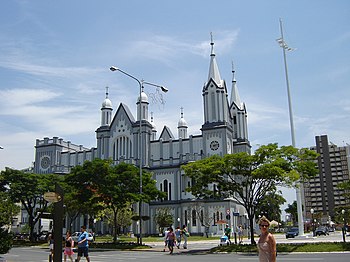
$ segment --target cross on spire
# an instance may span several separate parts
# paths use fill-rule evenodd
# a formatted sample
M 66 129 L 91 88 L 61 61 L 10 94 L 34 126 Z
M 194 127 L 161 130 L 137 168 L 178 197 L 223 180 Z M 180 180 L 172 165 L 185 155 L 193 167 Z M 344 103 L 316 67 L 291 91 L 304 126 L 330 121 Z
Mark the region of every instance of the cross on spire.
M 106 98 L 108 98 L 109 92 L 109 87 L 108 86 L 104 87 L 106 88 Z

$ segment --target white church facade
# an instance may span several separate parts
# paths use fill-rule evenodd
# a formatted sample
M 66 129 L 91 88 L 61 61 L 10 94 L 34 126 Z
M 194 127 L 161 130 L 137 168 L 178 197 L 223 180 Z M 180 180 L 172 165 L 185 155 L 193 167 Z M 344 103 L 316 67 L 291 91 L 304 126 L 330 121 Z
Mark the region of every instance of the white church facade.
M 154 216 L 158 208 L 166 207 L 170 209 L 174 218 L 174 226 L 186 224 L 192 233 L 204 233 L 206 229 L 201 222 L 200 216 L 204 217 L 210 223 L 209 232 L 215 234 L 222 230 L 220 224 L 227 223 L 234 227 L 239 224 L 245 224 L 246 220 L 244 208 L 231 199 L 217 199 L 197 200 L 185 189 L 193 183 L 183 172 L 180 167 L 190 161 L 194 161 L 205 158 L 214 154 L 222 155 L 240 152 L 250 152 L 251 147 L 248 139 L 247 122 L 247 113 L 245 104 L 241 102 L 234 75 L 232 70 L 232 82 L 228 88 L 225 81 L 221 78 L 214 51 L 212 41 L 208 78 L 202 89 L 204 119 L 199 135 L 191 135 L 187 133 L 188 126 L 182 111 L 178 123 L 177 138 L 165 125 L 158 136 L 153 120 L 148 111 L 148 98 L 142 89 L 141 97 L 137 102 L 137 115 L 135 119 L 127 105 L 120 103 L 114 114 L 112 103 L 108 97 L 108 90 L 101 108 L 101 124 L 96 130 L 96 147 L 89 148 L 69 142 L 57 137 L 40 139 L 36 139 L 34 173 L 69 173 L 72 167 L 83 164 L 85 160 L 102 159 L 112 159 L 114 164 L 122 162 L 130 163 L 139 166 L 139 148 L 142 149 L 142 167 L 152 172 L 158 189 L 167 193 L 167 198 L 161 201 L 154 201 L 147 205 L 143 205 L 142 215 L 147 215 L 151 218 L 143 223 L 143 234 L 156 234 L 158 229 L 154 222 Z M 133 232 L 137 232 L 136 222 L 132 227 Z M 142 138 L 140 147 L 139 142 L 140 127 Z

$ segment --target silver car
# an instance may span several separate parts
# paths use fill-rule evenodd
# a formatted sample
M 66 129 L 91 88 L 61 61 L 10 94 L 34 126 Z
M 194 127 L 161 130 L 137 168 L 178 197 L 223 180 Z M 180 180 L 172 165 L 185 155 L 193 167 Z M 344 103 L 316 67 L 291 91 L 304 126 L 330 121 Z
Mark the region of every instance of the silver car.
M 77 243 L 78 241 L 78 239 L 82 232 L 74 232 L 71 236 L 74 242 Z M 93 242 L 93 235 L 90 233 L 88 233 L 88 240 L 89 242 Z

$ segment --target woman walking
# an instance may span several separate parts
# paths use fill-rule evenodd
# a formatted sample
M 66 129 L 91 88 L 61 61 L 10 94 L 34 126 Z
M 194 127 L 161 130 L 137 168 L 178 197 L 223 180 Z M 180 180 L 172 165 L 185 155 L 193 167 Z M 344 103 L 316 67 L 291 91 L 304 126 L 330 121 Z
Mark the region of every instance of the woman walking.
M 168 247 L 171 255 L 173 252 L 175 241 L 175 235 L 171 226 L 169 229 L 169 231 L 167 235 Z
M 268 230 L 270 225 L 270 221 L 264 216 L 259 220 L 259 225 L 261 232 L 261 234 L 258 242 L 259 258 L 259 262 L 275 262 L 276 260 L 276 242 L 274 237 Z
M 71 262 L 73 262 L 73 260 L 72 255 L 74 254 L 73 250 L 74 246 L 74 242 L 72 238 L 71 239 L 71 234 L 69 230 L 66 233 L 65 243 L 64 254 L 64 262 L 66 262 L 67 256 L 68 256 Z
M 184 238 L 184 242 L 183 247 L 185 249 L 187 249 L 187 240 L 189 236 L 189 233 L 187 228 L 186 225 L 183 225 L 182 230 L 182 237 Z

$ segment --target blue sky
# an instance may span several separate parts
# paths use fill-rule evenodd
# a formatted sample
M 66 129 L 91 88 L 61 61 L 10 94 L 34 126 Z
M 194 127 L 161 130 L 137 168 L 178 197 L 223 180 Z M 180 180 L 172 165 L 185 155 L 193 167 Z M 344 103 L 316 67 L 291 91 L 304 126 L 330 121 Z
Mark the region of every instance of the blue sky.
M 276 142 L 283 146 L 291 144 L 287 97 L 282 51 L 275 40 L 280 37 L 279 18 L 283 18 L 285 39 L 288 45 L 297 49 L 287 54 L 297 147 L 306 147 L 314 145 L 314 135 L 327 134 L 332 142 L 339 145 L 350 142 L 350 1 L 344 0 L 333 1 L 313 0 L 274 1 L 194 0 L 163 1 L 159 0 L 138 1 L 46 0 L 15 0 L 1 2 L 0 15 L 0 144 L 4 149 L 0 151 L 0 171 L 6 166 L 18 169 L 29 167 L 34 159 L 35 140 L 55 136 L 89 147 L 96 147 L 95 132 L 100 123 L 100 108 L 105 95 L 105 87 L 109 86 L 109 95 L 115 109 L 123 101 L 135 113 L 138 84 L 120 73 L 112 73 L 107 69 L 113 64 L 141 79 L 167 86 L 170 90 L 165 96 L 165 106 L 154 103 L 150 104 L 159 133 L 164 125 L 168 125 L 176 136 L 181 106 L 189 128 L 189 134 L 198 134 L 203 120 L 203 113 L 201 89 L 208 76 L 211 32 L 215 43 L 214 48 L 221 75 L 230 87 L 232 60 L 236 71 L 236 78 L 241 99 L 247 106 L 249 137 L 254 149 L 260 144 Z M 154 89 L 148 88 L 147 93 L 155 93 Z

